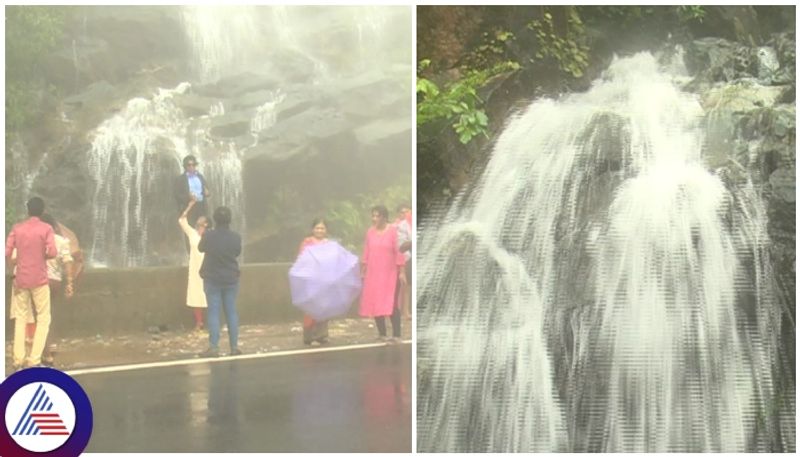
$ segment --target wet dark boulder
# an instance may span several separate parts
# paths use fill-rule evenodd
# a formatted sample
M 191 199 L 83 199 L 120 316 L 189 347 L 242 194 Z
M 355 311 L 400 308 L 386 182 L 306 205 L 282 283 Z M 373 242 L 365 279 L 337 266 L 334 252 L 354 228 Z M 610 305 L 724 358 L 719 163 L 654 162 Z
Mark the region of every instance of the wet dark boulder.
M 695 84 L 721 82 L 728 82 L 743 78 L 758 76 L 758 62 L 756 51 L 748 46 L 721 38 L 709 37 L 693 41 L 687 46 L 685 61 L 687 68 L 691 74 L 695 75 Z

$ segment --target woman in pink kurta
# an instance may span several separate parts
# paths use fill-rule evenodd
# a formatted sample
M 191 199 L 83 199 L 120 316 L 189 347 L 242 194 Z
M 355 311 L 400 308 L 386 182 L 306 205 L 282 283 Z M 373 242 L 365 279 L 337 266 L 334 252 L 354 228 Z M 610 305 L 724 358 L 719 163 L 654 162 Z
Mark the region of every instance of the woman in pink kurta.
M 364 317 L 374 317 L 379 334 L 379 339 L 386 340 L 385 316 L 392 316 L 393 338 L 400 339 L 400 316 L 395 307 L 395 294 L 398 278 L 402 285 L 406 283 L 404 267 L 405 259 L 399 251 L 396 228 L 388 223 L 388 211 L 385 206 L 380 205 L 372 208 L 372 220 L 373 226 L 367 231 L 362 260 L 362 275 L 364 279 L 360 305 L 360 315 Z

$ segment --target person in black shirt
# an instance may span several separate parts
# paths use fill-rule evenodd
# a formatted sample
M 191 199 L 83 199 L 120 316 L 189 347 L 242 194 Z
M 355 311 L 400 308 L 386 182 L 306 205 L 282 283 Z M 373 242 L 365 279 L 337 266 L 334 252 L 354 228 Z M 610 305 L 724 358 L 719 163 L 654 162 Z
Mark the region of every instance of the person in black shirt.
M 187 216 L 188 223 L 192 227 L 194 227 L 198 218 L 202 216 L 207 216 L 207 200 L 210 194 L 205 178 L 197 169 L 198 163 L 197 159 L 192 155 L 187 155 L 183 160 L 184 173 L 176 177 L 174 183 L 173 194 L 176 204 L 177 214 L 182 214 L 184 210 L 192 199 L 193 196 L 195 203 Z
M 238 347 L 238 316 L 236 308 L 236 299 L 238 294 L 240 273 L 237 259 L 241 252 L 241 235 L 229 229 L 232 217 L 230 209 L 226 207 L 219 207 L 214 211 L 213 218 L 216 228 L 205 232 L 198 246 L 198 250 L 205 254 L 200 270 L 200 275 L 204 283 L 204 289 L 208 306 L 207 313 L 207 322 L 209 333 L 210 347 L 199 356 L 204 357 L 219 357 L 220 319 L 220 307 L 224 308 L 228 328 L 230 347 L 230 355 L 238 355 L 242 353 Z

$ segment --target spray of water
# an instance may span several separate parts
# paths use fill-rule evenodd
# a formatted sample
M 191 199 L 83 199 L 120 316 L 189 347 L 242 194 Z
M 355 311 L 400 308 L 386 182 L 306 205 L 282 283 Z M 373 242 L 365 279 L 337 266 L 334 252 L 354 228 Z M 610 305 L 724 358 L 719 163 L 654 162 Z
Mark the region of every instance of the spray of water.
M 175 103 L 174 96 L 189 91 L 189 83 L 182 83 L 174 89 L 161 91 L 151 99 L 136 98 L 131 100 L 123 110 L 101 124 L 96 130 L 89 156 L 88 166 L 95 186 L 92 198 L 94 235 L 92 241 L 90 260 L 94 266 L 134 267 L 161 263 L 169 261 L 178 263 L 182 255 L 179 242 L 167 233 L 176 227 L 176 217 L 179 212 L 172 197 L 174 179 L 180 171 L 182 158 L 191 152 L 200 160 L 201 168 L 213 193 L 212 204 L 230 206 L 239 219 L 237 229 L 244 231 L 244 202 L 242 194 L 241 153 L 230 145 L 220 144 L 209 139 L 207 130 L 202 129 L 189 136 L 191 121 Z M 212 106 L 211 111 L 220 112 L 220 106 Z
M 175 102 L 176 96 L 194 97 L 187 82 L 150 98 L 135 98 L 120 112 L 102 123 L 95 131 L 89 158 L 89 169 L 95 185 L 92 195 L 93 227 L 90 259 L 94 266 L 120 267 L 180 263 L 184 256 L 179 240 L 169 234 L 178 211 L 171 197 L 174 177 L 179 173 L 182 156 L 191 153 L 200 159 L 200 170 L 206 177 L 212 194 L 210 204 L 230 206 L 236 219 L 232 225 L 242 233 L 246 227 L 242 175 L 242 161 L 249 148 L 258 146 L 260 134 L 275 124 L 279 105 L 286 97 L 282 87 L 328 82 L 338 91 L 339 74 L 331 75 L 330 68 L 334 66 L 345 75 L 359 70 L 354 64 L 375 53 L 382 27 L 393 14 L 399 14 L 403 8 L 318 7 L 186 6 L 181 9 L 182 24 L 196 67 L 188 81 L 225 85 L 224 77 L 249 74 L 252 78 L 282 84 L 260 106 L 241 108 L 229 99 L 213 100 L 206 116 L 187 116 Z M 251 142 L 245 134 L 233 139 L 211 133 L 219 117 L 229 115 L 234 118 L 249 117 Z M 326 33 L 331 46 L 320 46 L 320 29 Z
M 615 61 L 587 93 L 535 102 L 509 119 L 476 188 L 460 196 L 441 223 L 422 232 L 419 267 L 420 346 L 419 449 L 425 451 L 743 451 L 775 446 L 759 419 L 764 405 L 775 393 L 772 369 L 778 343 L 765 341 L 777 315 L 771 295 L 757 289 L 766 287 L 764 213 L 756 193 L 730 192 L 719 177 L 705 168 L 702 154 L 704 137 L 703 111 L 695 96 L 680 91 L 674 78 L 648 52 Z M 760 318 L 749 315 L 758 308 Z
M 90 262 L 95 265 L 137 266 L 143 264 L 147 248 L 147 231 L 141 229 L 147 226 L 149 214 L 143 210 L 145 191 L 153 187 L 159 178 L 159 152 L 177 158 L 187 153 L 186 143 L 180 133 L 185 127 L 185 121 L 180 111 L 172 101 L 173 94 L 187 91 L 189 84 L 183 84 L 172 90 L 163 90 L 151 100 L 137 98 L 130 100 L 123 110 L 101 124 L 96 130 L 89 155 L 88 166 L 95 185 L 93 196 L 93 219 L 94 235 L 92 243 Z
M 253 43 L 258 41 L 259 35 L 257 24 L 256 7 L 243 5 L 227 6 L 188 5 L 182 8 L 183 25 L 188 38 L 197 68 L 195 70 L 201 82 L 214 81 L 243 69 L 247 62 L 251 62 L 253 56 L 247 53 L 254 51 Z
M 251 122 L 250 131 L 257 138 L 258 133 L 272 127 L 276 122 L 276 107 L 285 99 L 285 95 L 279 90 L 271 93 L 269 99 L 257 108 L 254 116 Z

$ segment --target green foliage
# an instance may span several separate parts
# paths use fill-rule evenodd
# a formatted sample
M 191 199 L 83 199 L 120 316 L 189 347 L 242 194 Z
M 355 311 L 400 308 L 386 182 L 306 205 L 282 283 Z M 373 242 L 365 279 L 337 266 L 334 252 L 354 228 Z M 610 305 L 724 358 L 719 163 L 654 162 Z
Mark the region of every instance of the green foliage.
M 577 78 L 581 77 L 588 64 L 588 56 L 589 48 L 585 43 L 585 29 L 579 14 L 575 8 L 569 8 L 567 19 L 567 28 L 563 36 L 557 32 L 553 22 L 553 15 L 546 9 L 541 19 L 531 21 L 528 26 L 536 35 L 539 47 L 534 57 L 539 60 L 554 59 L 557 63 L 560 70 Z
M 464 77 L 450 83 L 441 89 L 433 82 L 420 76 L 417 82 L 418 101 L 417 106 L 417 121 L 418 127 L 438 120 L 446 120 L 452 123 L 452 127 L 463 144 L 467 144 L 476 136 L 482 134 L 487 136 L 488 118 L 482 107 L 483 102 L 476 92 L 492 78 L 500 74 L 519 69 L 519 64 L 509 61 L 505 61 L 483 70 L 470 70 Z M 423 69 L 430 63 L 426 60 L 422 60 L 419 67 Z
M 407 184 L 400 184 L 389 187 L 377 194 L 360 194 L 350 199 L 344 200 L 329 200 L 324 203 L 326 210 L 326 218 L 329 223 L 329 236 L 340 241 L 342 245 L 353 252 L 361 252 L 366 232 L 371 224 L 371 214 L 370 209 L 374 206 L 381 204 L 388 208 L 390 221 L 394 219 L 395 209 L 400 203 L 411 203 L 411 190 L 410 179 Z
M 677 20 L 680 25 L 695 21 L 702 24 L 708 10 L 702 6 L 680 5 L 678 6 L 659 6 L 655 7 L 649 6 L 584 6 L 578 7 L 582 16 L 588 21 L 593 21 L 599 19 L 612 21 L 627 27 L 635 25 L 643 26 L 653 20 L 663 23 L 673 23 Z
M 580 15 L 588 20 L 596 18 L 601 18 L 619 23 L 626 26 L 651 16 L 654 15 L 656 10 L 652 7 L 642 6 L 581 6 L 579 7 Z
M 31 121 L 36 111 L 35 94 L 37 87 L 35 83 L 43 78 L 37 72 L 41 59 L 49 52 L 53 50 L 62 36 L 66 15 L 65 8 L 33 6 L 6 6 L 6 128 L 7 132 L 19 130 Z
M 35 90 L 35 86 L 29 82 L 8 79 L 6 83 L 6 135 L 11 131 L 16 131 L 25 125 L 32 116 L 34 112 L 32 100 L 33 94 Z
M 6 48 L 7 70 L 11 75 L 22 75 L 31 73 L 39 58 L 44 54 L 52 50 L 62 36 L 65 18 L 65 9 L 53 7 L 23 6 L 7 6 L 6 11 Z
M 464 67 L 477 69 L 486 68 L 490 68 L 504 61 L 508 61 L 512 60 L 508 52 L 508 46 L 516 40 L 514 33 L 505 29 L 495 28 L 493 30 L 483 33 L 481 43 L 473 49 L 463 58 Z
M 686 22 L 696 21 L 702 23 L 706 13 L 705 7 L 699 6 L 682 5 L 677 7 L 676 13 L 680 21 L 685 23 Z

